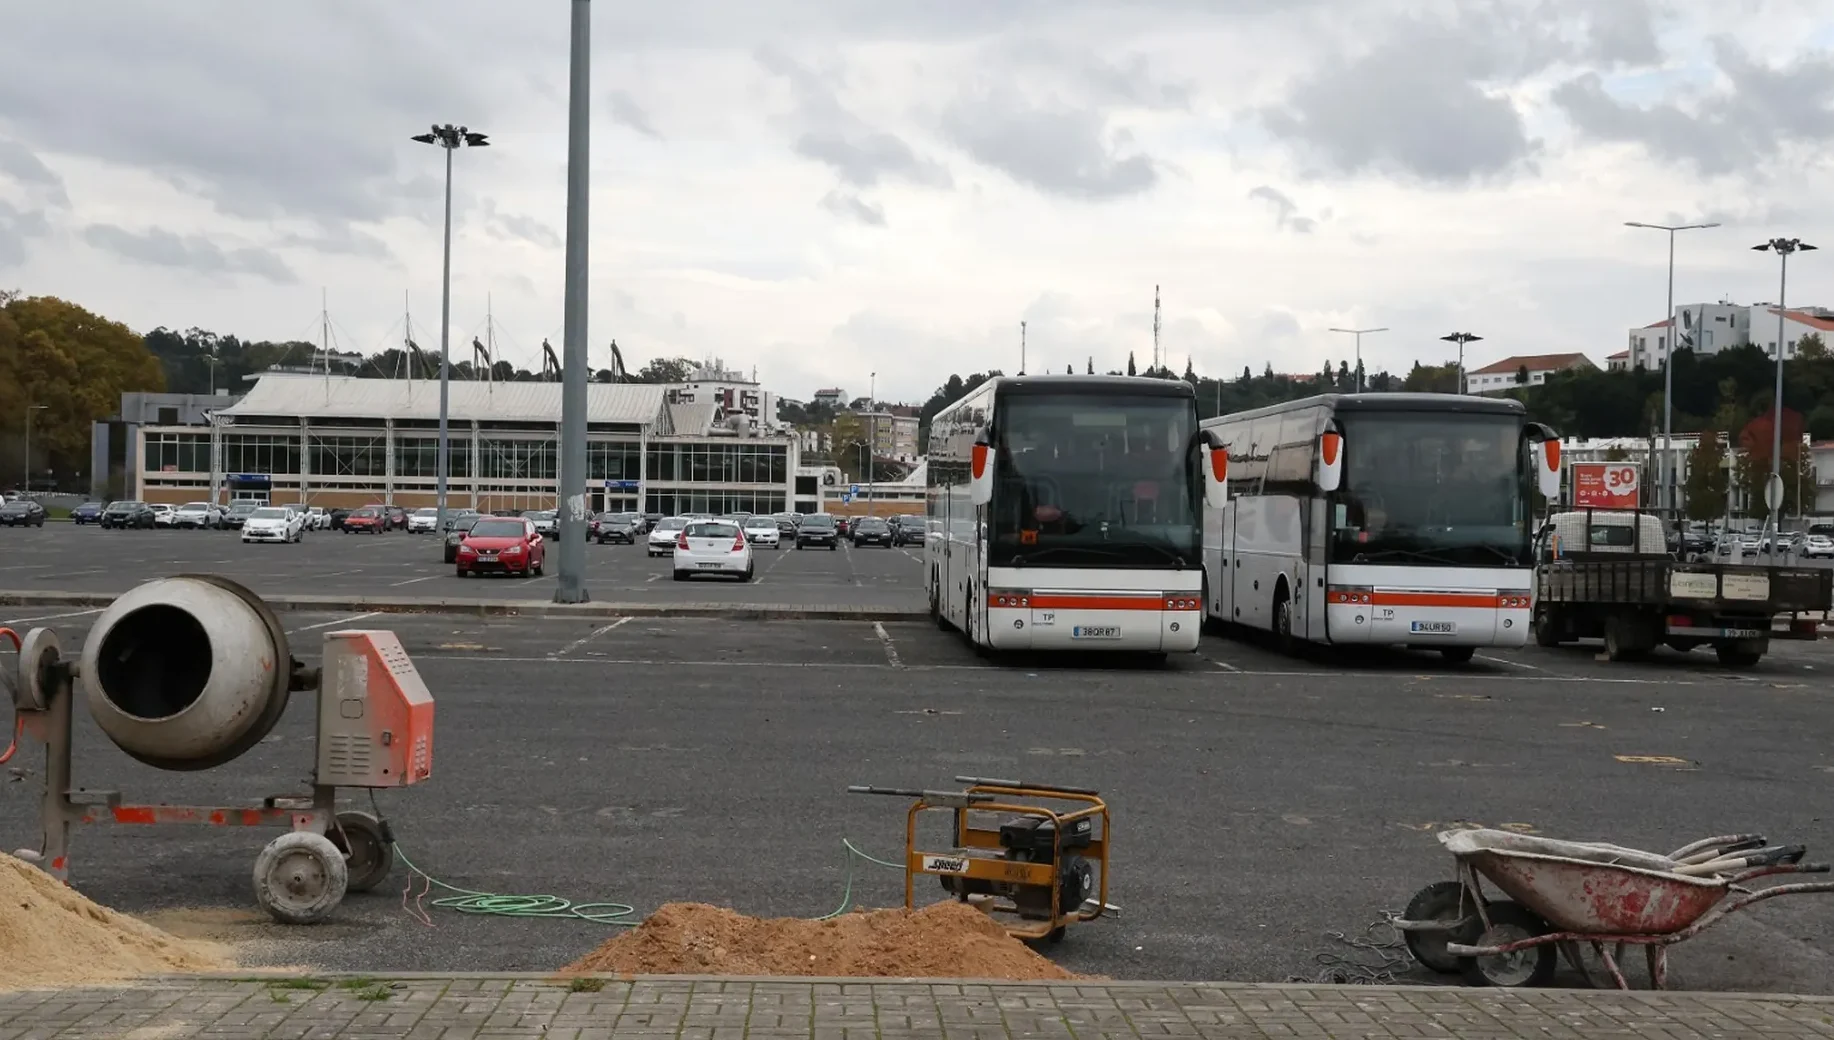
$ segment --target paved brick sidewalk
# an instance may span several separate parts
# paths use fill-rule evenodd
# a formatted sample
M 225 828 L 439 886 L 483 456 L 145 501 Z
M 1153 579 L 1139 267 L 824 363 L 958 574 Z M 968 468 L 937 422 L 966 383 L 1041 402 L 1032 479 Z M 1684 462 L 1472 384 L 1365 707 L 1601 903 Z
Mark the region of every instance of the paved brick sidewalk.
M 212 979 L 155 981 L 132 987 L 0 993 L 0 1040 L 172 1040 L 200 1036 L 280 1040 L 611 1040 L 615 1038 L 871 1040 L 1057 1038 L 1446 1038 L 1477 1040 L 1635 1038 L 1653 1040 L 1834 1037 L 1834 999 L 1755 995 L 1618 993 L 1565 990 L 1505 991 L 1475 989 L 1152 984 L 984 984 L 901 981 L 648 978 L 635 982 L 606 981 L 596 992 L 533 976 L 411 976 L 380 981 L 342 980 L 289 989 L 275 981 Z

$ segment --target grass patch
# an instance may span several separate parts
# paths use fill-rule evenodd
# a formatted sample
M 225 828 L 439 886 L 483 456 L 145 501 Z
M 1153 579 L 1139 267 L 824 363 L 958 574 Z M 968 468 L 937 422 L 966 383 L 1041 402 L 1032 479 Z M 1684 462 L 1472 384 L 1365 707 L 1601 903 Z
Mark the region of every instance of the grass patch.
M 387 985 L 378 983 L 367 988 L 355 991 L 355 999 L 371 1002 L 386 1001 L 392 997 L 393 993 Z
M 603 991 L 605 984 L 605 980 L 600 978 L 579 977 L 571 980 L 568 987 L 570 992 L 581 993 L 593 993 Z
M 325 980 L 309 977 L 268 981 L 268 987 L 273 990 L 298 990 L 321 991 L 327 989 L 330 983 Z
M 339 988 L 351 991 L 363 991 L 381 985 L 378 979 L 358 976 L 350 979 L 342 980 L 338 983 Z
M 276 1003 L 287 1004 L 291 1004 L 291 998 L 287 993 L 276 990 L 269 990 L 271 1000 Z

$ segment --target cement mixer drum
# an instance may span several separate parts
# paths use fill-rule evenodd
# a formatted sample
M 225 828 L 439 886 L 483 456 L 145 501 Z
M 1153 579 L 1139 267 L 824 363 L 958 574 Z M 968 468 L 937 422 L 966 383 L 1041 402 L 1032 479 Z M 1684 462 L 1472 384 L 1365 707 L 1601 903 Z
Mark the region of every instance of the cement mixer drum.
M 215 576 L 183 575 L 148 582 L 119 597 L 103 612 L 84 643 L 81 670 L 92 716 L 106 735 L 127 754 L 153 767 L 178 771 L 204 770 L 234 759 L 266 737 L 284 712 L 291 683 L 292 664 L 285 634 L 273 612 L 257 597 L 238 584 Z

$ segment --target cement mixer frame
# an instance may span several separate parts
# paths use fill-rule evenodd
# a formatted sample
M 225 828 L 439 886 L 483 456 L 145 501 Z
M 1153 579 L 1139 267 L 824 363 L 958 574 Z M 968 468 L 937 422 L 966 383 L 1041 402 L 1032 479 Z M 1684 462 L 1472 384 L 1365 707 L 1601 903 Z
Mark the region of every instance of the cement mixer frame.
M 19 649 L 17 676 L 9 676 L 20 732 L 45 748 L 41 849 L 17 853 L 61 880 L 68 880 L 71 828 L 76 824 L 247 826 L 287 828 L 288 832 L 268 843 L 256 859 L 253 877 L 256 901 L 282 923 L 307 924 L 326 920 L 349 891 L 367 891 L 384 881 L 394 865 L 393 841 L 385 823 L 367 812 L 336 810 L 339 788 L 372 790 L 416 783 L 431 776 L 432 698 L 393 632 L 348 629 L 324 634 L 324 666 L 312 670 L 291 656 L 285 631 L 271 609 L 248 589 L 216 575 L 182 575 L 145 584 L 120 598 L 98 620 L 85 645 L 82 664 L 64 659 L 56 633 L 45 627 L 14 637 Z M 166 600 L 155 587 L 165 582 L 191 582 L 226 592 L 257 618 L 273 656 L 259 662 L 273 683 L 259 717 L 223 751 L 186 764 L 163 759 L 116 743 L 133 758 L 165 769 L 192 770 L 223 764 L 253 747 L 280 721 L 289 693 L 317 690 L 317 760 L 308 792 L 268 796 L 255 806 L 202 806 L 128 803 L 118 791 L 91 791 L 74 786 L 73 709 L 78 678 L 92 687 L 101 681 L 97 659 L 114 623 Z

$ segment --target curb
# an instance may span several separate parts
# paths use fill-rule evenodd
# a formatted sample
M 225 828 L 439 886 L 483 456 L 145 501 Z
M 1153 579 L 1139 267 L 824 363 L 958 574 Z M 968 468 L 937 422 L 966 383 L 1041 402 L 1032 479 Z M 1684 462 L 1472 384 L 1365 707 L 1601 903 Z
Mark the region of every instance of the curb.
M 1589 1001 L 1608 1000 L 1661 1005 L 1677 998 L 1700 1001 L 1727 1000 L 1834 1005 L 1834 996 L 1777 992 L 1690 990 L 1547 990 L 1537 991 L 1473 989 L 1459 986 L 1334 984 L 1270 982 L 1124 979 L 1022 980 L 916 976 L 771 976 L 613 973 L 589 972 L 582 976 L 621 982 L 862 987 L 928 985 L 942 986 L 965 985 L 1022 990 L 1091 988 L 1126 991 L 1202 988 L 1237 992 L 1270 991 L 1298 993 L 1325 991 L 1377 996 L 1450 993 L 1459 995 L 1528 998 L 1539 1004 L 1562 994 Z M 543 972 L 523 971 L 371 972 L 309 971 L 307 977 L 332 981 L 357 978 L 386 982 L 488 981 L 525 982 L 565 985 L 572 977 L 559 969 Z M 159 974 L 147 978 L 171 982 L 208 981 L 266 983 L 272 978 L 298 978 L 299 970 L 273 969 L 187 974 Z
M 591 602 L 565 605 L 542 600 L 465 600 L 461 599 L 279 594 L 260 596 L 275 611 L 472 615 L 482 617 L 507 617 L 605 619 L 622 617 L 695 618 L 730 620 L 827 620 L 900 622 L 928 620 L 928 610 L 822 605 L 698 603 L 664 604 L 624 602 Z M 0 590 L 0 607 L 25 607 L 106 608 L 120 593 L 90 593 L 29 590 Z

